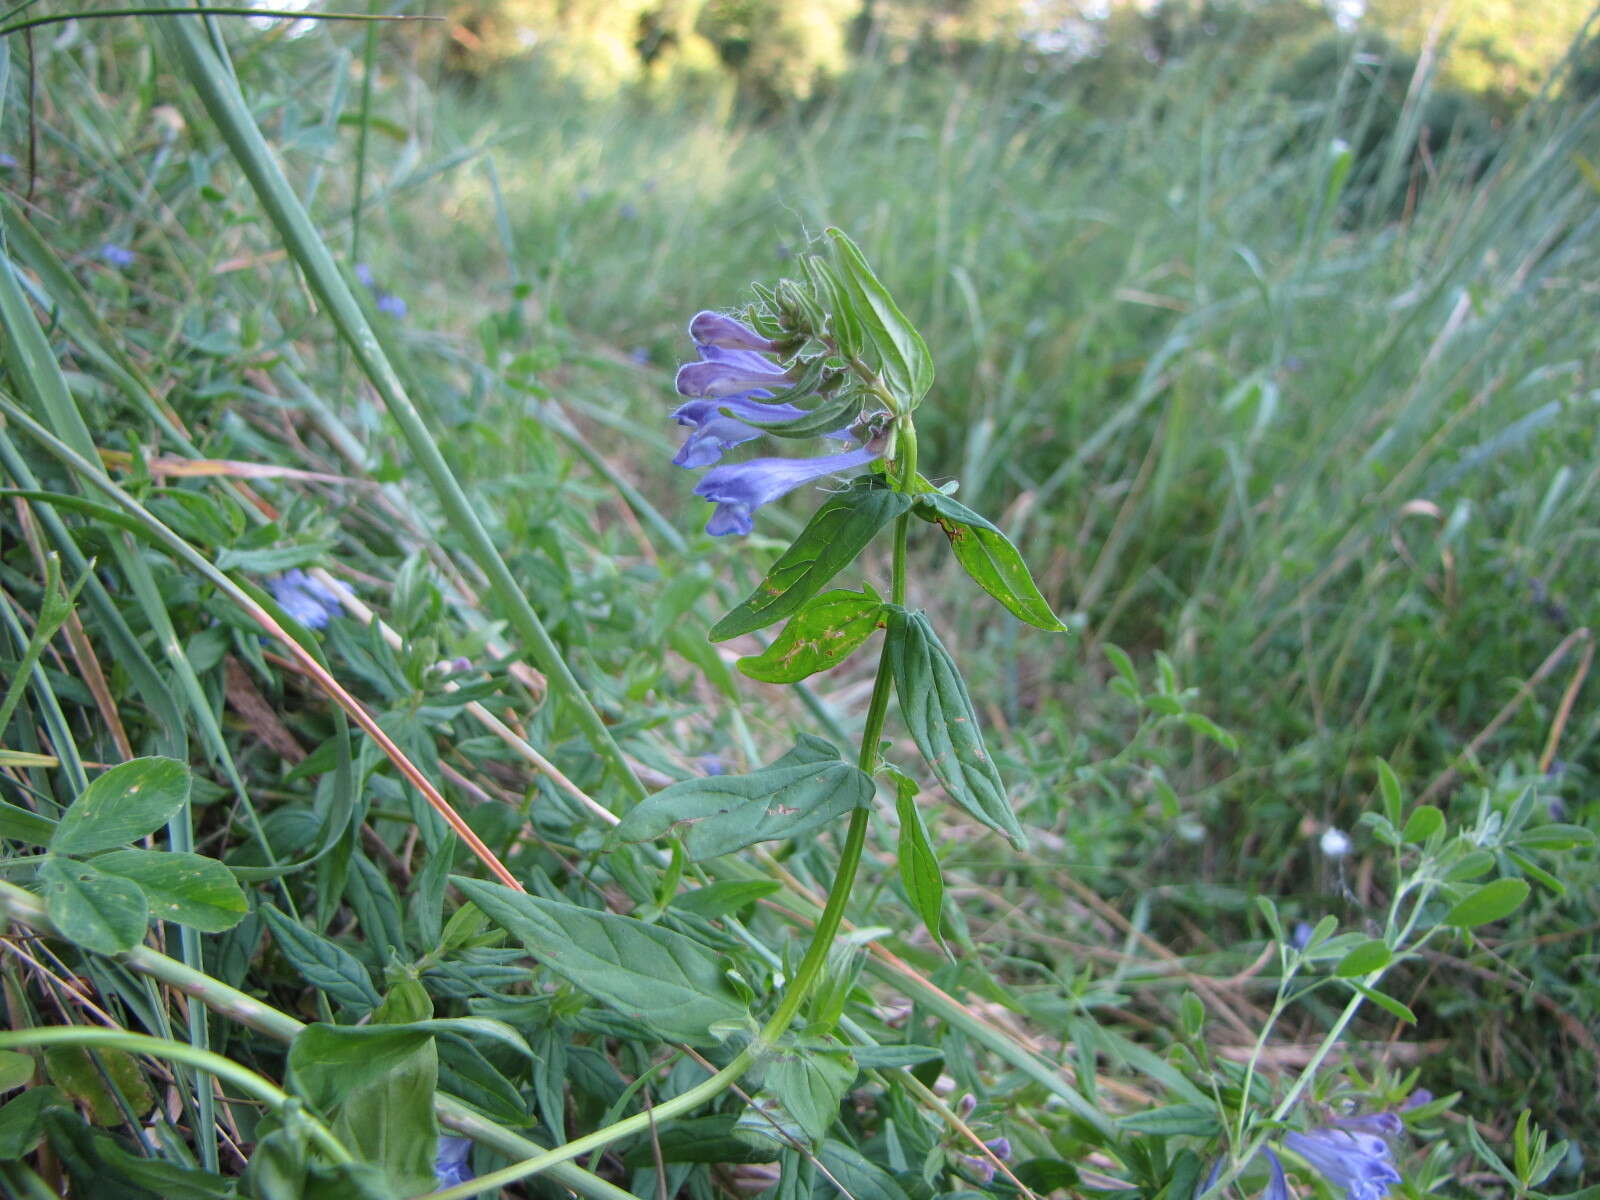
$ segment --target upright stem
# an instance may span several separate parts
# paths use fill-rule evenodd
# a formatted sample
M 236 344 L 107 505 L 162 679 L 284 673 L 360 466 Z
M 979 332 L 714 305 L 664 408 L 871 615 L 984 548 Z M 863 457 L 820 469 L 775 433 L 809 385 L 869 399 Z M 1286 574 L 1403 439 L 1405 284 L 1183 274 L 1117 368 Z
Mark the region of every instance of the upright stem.
M 841 850 L 839 866 L 805 954 L 773 1014 L 750 1047 L 739 1052 L 728 1065 L 698 1085 L 669 1100 L 554 1149 L 460 1185 L 430 1194 L 428 1200 L 462 1200 L 501 1188 L 691 1111 L 722 1093 L 789 1029 L 822 971 L 842 923 L 864 849 L 871 813 L 866 807 L 853 811 Z M 863 727 L 858 755 L 859 768 L 871 775 L 878 765 L 878 744 L 884 728 L 893 681 L 886 651 L 880 652 L 875 681 Z M 898 490 L 913 491 L 917 476 L 917 446 L 910 418 L 902 418 L 896 476 Z M 894 604 L 905 603 L 909 515 L 902 515 L 895 525 L 891 591 Z

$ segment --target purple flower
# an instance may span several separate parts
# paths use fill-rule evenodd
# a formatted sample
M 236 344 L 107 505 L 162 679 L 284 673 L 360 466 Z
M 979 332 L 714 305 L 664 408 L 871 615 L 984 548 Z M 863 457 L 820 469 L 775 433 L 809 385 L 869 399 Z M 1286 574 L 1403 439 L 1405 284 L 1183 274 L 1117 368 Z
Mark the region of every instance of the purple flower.
M 1265 1151 L 1269 1162 L 1270 1177 L 1268 1186 L 1261 1196 L 1260 1200 L 1292 1200 L 1281 1162 L 1278 1157 L 1270 1148 Z M 1223 1167 L 1223 1160 L 1219 1159 L 1213 1165 L 1205 1180 L 1200 1184 L 1194 1194 L 1195 1200 L 1206 1195 L 1217 1183 Z
M 353 268 L 353 275 L 362 285 L 370 289 L 375 288 L 374 276 L 368 263 L 358 261 Z
M 343 612 L 343 605 L 331 588 L 298 567 L 268 581 L 268 586 L 278 604 L 292 618 L 308 629 L 319 630 L 325 628 L 331 619 Z
M 706 527 L 706 533 L 718 536 L 734 533 L 748 534 L 753 528 L 752 514 L 758 507 L 777 499 L 805 483 L 853 467 L 865 465 L 880 456 L 872 445 L 838 454 L 809 459 L 761 458 L 738 464 L 720 466 L 708 472 L 694 490 L 696 494 L 716 504 L 716 509 Z
M 99 255 L 103 261 L 112 266 L 121 269 L 133 265 L 136 256 L 129 250 L 115 243 L 107 242 L 100 247 Z
M 690 335 L 699 347 L 713 347 L 763 352 L 772 352 L 776 347 L 776 343 L 762 336 L 744 323 L 725 315 L 711 311 L 702 311 L 692 318 L 688 328 Z
M 1331 1184 L 1345 1189 L 1346 1200 L 1380 1200 L 1388 1195 L 1390 1186 L 1401 1182 L 1401 1176 L 1391 1160 L 1389 1143 L 1375 1133 L 1328 1127 L 1286 1134 L 1283 1145 L 1299 1155 Z
M 10 170 L 15 169 L 18 165 L 17 159 L 13 156 L 7 153 L 0 152 L 0 169 Z
M 706 345 L 699 347 L 702 361 L 686 364 L 677 372 L 676 389 L 680 394 L 690 397 L 707 397 L 724 398 L 747 395 L 755 389 L 782 390 L 795 383 L 789 374 L 755 351 Z
M 715 755 L 708 754 L 697 759 L 697 764 L 706 776 L 720 776 L 726 774 L 726 767 L 720 758 Z
M 1294 949 L 1304 951 L 1309 944 L 1314 931 L 1312 924 L 1303 921 L 1296 923 L 1291 933 L 1290 944 Z
M 1007 1137 L 1001 1136 L 985 1141 L 985 1145 L 995 1156 L 1003 1162 L 1009 1161 L 1013 1152 L 1013 1148 Z
M 401 320 L 407 315 L 408 307 L 404 299 L 389 293 L 379 292 L 375 305 L 378 311 L 394 317 Z
M 471 1168 L 470 1159 L 473 1143 L 469 1138 L 444 1135 L 439 1138 L 435 1166 L 435 1171 L 438 1189 L 464 1184 L 475 1178 Z

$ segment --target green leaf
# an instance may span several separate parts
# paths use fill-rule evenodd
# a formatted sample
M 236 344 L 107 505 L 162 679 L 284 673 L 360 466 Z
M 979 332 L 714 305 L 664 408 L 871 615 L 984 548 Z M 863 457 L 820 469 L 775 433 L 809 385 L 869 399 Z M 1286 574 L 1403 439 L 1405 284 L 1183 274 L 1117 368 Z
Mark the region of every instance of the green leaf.
M 949 496 L 934 492 L 918 495 L 914 504 L 917 515 L 939 526 L 947 536 L 956 559 L 978 585 L 1019 619 L 1046 631 L 1061 632 L 1067 628 L 1056 616 L 1041 594 L 1019 552 L 996 526 Z
M 439 1127 L 433 1110 L 438 1073 L 438 1051 L 432 1040 L 426 1038 L 376 1076 L 344 1092 L 331 1132 L 362 1161 L 381 1168 L 391 1189 L 399 1196 L 418 1196 L 438 1188 L 434 1165 L 437 1154 Z
M 690 891 L 679 893 L 671 902 L 672 908 L 709 920 L 715 920 L 735 912 L 780 890 L 781 885 L 775 880 L 727 880 L 712 883 Z
M 1525 829 L 1518 833 L 1515 844 L 1524 849 L 1549 850 L 1564 850 L 1595 843 L 1596 835 L 1585 827 L 1568 824 L 1546 824 Z
M 785 1054 L 767 1068 L 766 1083 L 806 1134 L 814 1141 L 822 1140 L 837 1117 L 840 1104 L 857 1077 L 857 1065 L 842 1053 L 801 1052 Z
M 665 1163 L 733 1164 L 771 1161 L 773 1152 L 769 1145 L 754 1144 L 734 1132 L 738 1121 L 738 1116 L 720 1114 L 675 1121 L 657 1130 L 653 1136 Z M 656 1146 L 651 1144 L 651 1139 L 646 1139 L 623 1155 L 623 1165 L 636 1169 L 654 1165 Z
M 1403 794 L 1398 778 L 1390 765 L 1384 759 L 1376 759 L 1376 767 L 1382 800 L 1385 814 L 1392 825 L 1398 827 L 1401 822 Z
M 1393 960 L 1392 949 L 1382 939 L 1370 939 L 1357 946 L 1345 954 L 1334 967 L 1334 974 L 1342 978 L 1353 978 L 1365 976 L 1386 966 Z
M 1463 882 L 1479 877 L 1495 867 L 1495 858 L 1492 852 L 1480 848 L 1469 851 L 1445 870 L 1444 879 L 1448 882 Z
M 53 851 L 71 854 L 84 854 L 121 846 L 155 831 L 181 810 L 189 798 L 191 779 L 187 765 L 170 758 L 150 757 L 131 760 L 102 773 L 77 797 L 62 816 L 49 844 Z
M 1418 1022 L 1415 1013 L 1407 1006 L 1397 999 L 1351 978 L 1350 985 L 1364 997 L 1399 1019 L 1414 1026 Z
M 359 1009 L 374 1009 L 382 1002 L 365 968 L 347 951 L 333 942 L 302 926 L 268 904 L 262 904 L 258 910 L 271 928 L 276 944 L 284 956 L 313 987 L 323 992 L 336 1003 Z
M 1122 1128 L 1133 1132 L 1169 1136 L 1186 1135 L 1209 1138 L 1220 1132 L 1221 1124 L 1214 1104 L 1188 1103 L 1174 1105 L 1132 1114 L 1121 1119 L 1118 1123 Z
M 717 622 L 709 632 L 710 641 L 721 641 L 760 629 L 796 612 L 859 554 L 883 526 L 906 512 L 912 503 L 910 496 L 885 488 L 877 478 L 869 475 L 829 498 L 813 516 L 792 545 L 783 553 L 751 595 Z
M 1444 924 L 1465 928 L 1472 927 L 1500 920 L 1514 912 L 1527 898 L 1530 888 L 1525 880 L 1514 878 L 1501 878 L 1477 888 L 1456 904 L 1445 917 Z
M 942 1058 L 944 1052 L 937 1047 L 909 1044 L 880 1046 L 855 1046 L 849 1051 L 859 1067 L 863 1069 L 878 1069 L 910 1067 Z
M 152 917 L 208 932 L 221 932 L 237 924 L 248 912 L 248 901 L 234 876 L 222 862 L 201 855 L 183 852 L 130 849 L 99 855 L 91 861 L 101 872 L 133 881 L 145 895 Z
M 650 796 L 627 813 L 612 834 L 623 842 L 647 842 L 679 830 L 687 856 L 694 861 L 706 861 L 758 842 L 800 837 L 852 810 L 870 804 L 875 789 L 872 778 L 853 765 L 843 762 L 833 744 L 809 734 L 801 734 L 795 748 L 768 766 L 743 776 L 709 776 L 680 782 Z
M 56 828 L 56 822 L 0 800 L 0 836 L 35 845 L 47 845 L 52 837 Z
M 918 748 L 951 797 L 970 815 L 1006 836 L 1020 850 L 1027 841 L 1010 806 L 1005 787 L 986 748 L 964 682 L 957 667 L 923 613 L 891 609 L 885 649 L 894 679 L 902 714 Z
M 840 230 L 830 227 L 826 232 L 834 241 L 840 267 L 840 279 L 854 316 L 878 351 L 883 381 L 907 411 L 915 408 L 930 389 L 934 378 L 934 364 L 925 341 L 899 309 L 854 242 Z
M 1445 826 L 1445 818 L 1441 810 L 1431 805 L 1420 805 L 1408 817 L 1401 836 L 1405 842 L 1419 845 Z
M 922 815 L 915 802 L 918 789 L 915 781 L 897 771 L 891 771 L 897 790 L 896 806 L 900 827 L 898 865 L 901 882 L 913 907 L 936 943 L 943 949 L 942 920 L 944 889 L 940 860 L 934 850 Z
M 388 1025 L 342 1026 L 319 1023 L 304 1026 L 291 1043 L 288 1060 L 292 1088 L 320 1111 L 331 1112 L 350 1092 L 380 1079 L 431 1040 L 431 1033 L 422 1029 Z
M 42 1113 L 48 1107 L 69 1108 L 71 1102 L 59 1089 L 46 1085 L 31 1088 L 0 1107 L 0 1162 L 20 1160 L 31 1152 L 43 1136 Z
M 794 683 L 845 660 L 877 629 L 885 625 L 884 604 L 874 596 L 847 590 L 834 590 L 813 598 L 796 613 L 773 643 L 760 655 L 741 658 L 736 665 L 747 677 L 769 683 Z
M 715 952 L 679 933 L 631 919 L 520 893 L 502 886 L 454 876 L 451 881 L 486 914 L 516 937 L 544 966 L 627 1017 L 644 1023 L 668 1040 L 703 1046 L 716 1042 L 710 1028 L 721 1023 L 747 1021 L 748 1009 L 735 993 Z
M 894 1177 L 881 1167 L 867 1159 L 845 1143 L 828 1139 L 817 1151 L 817 1157 L 830 1178 L 843 1194 L 857 1200 L 909 1200 L 907 1194 Z
M 34 1059 L 28 1055 L 13 1051 L 0 1051 L 0 1093 L 8 1092 L 24 1086 L 32 1079 L 35 1068 Z
M 48 915 L 62 935 L 85 949 L 107 954 L 126 952 L 141 942 L 148 924 L 148 908 L 142 891 L 130 881 L 102 873 L 89 863 L 77 862 L 51 855 L 45 859 L 38 872 Z

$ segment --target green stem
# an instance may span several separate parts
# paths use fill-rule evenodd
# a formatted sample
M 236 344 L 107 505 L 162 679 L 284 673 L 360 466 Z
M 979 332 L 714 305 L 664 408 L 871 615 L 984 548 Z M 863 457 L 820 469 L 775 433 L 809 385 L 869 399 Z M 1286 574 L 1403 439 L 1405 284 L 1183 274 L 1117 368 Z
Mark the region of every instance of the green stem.
M 740 1052 L 727 1066 L 686 1092 L 652 1108 L 595 1131 L 558 1148 L 449 1189 L 431 1194 L 428 1200 L 462 1200 L 509 1185 L 693 1110 L 723 1092 L 790 1028 L 822 970 L 840 929 L 864 849 L 872 812 L 863 807 L 852 812 L 832 887 L 796 974 L 752 1046 Z M 881 651 L 858 754 L 859 768 L 871 775 L 878 765 L 878 745 L 886 720 L 892 680 L 887 654 Z M 903 603 L 906 596 L 908 516 L 901 516 L 895 527 L 892 590 L 894 603 Z M 903 418 L 897 476 L 900 490 L 912 491 L 916 480 L 917 448 L 911 420 Z
M 16 1049 L 33 1046 L 68 1045 L 104 1048 L 169 1060 L 197 1068 L 233 1085 L 241 1091 L 279 1109 L 294 1102 L 292 1097 L 269 1080 L 220 1055 L 179 1042 L 113 1029 L 71 1026 L 29 1029 L 0 1033 L 0 1049 Z M 321 1122 L 303 1109 L 297 1119 L 303 1120 L 309 1133 L 336 1163 L 353 1163 L 355 1159 Z

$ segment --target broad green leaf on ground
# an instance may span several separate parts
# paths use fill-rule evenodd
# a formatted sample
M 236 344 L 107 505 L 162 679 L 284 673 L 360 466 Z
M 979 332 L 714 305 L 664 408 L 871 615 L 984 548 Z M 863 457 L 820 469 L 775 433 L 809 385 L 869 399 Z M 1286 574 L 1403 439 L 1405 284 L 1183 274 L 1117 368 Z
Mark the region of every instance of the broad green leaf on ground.
M 840 1104 L 857 1077 L 857 1064 L 845 1053 L 806 1052 L 785 1054 L 767 1068 L 766 1084 L 813 1142 L 822 1140 L 838 1115 Z
M 153 917 L 208 932 L 221 932 L 240 922 L 248 911 L 248 902 L 231 871 L 217 860 L 193 853 L 128 849 L 95 856 L 92 864 L 103 872 L 133 881 L 144 894 Z
M 841 570 L 852 562 L 883 526 L 910 509 L 910 496 L 884 487 L 876 477 L 869 476 L 856 481 L 826 501 L 749 597 L 718 621 L 709 634 L 711 641 L 721 641 L 759 629 L 794 614 Z
M 941 866 L 921 813 L 915 802 L 918 789 L 914 780 L 898 771 L 890 771 L 897 788 L 896 806 L 900 827 L 899 847 L 897 856 L 900 878 L 908 898 L 936 943 L 943 949 L 942 920 L 944 889 Z
M 47 1107 L 67 1108 L 72 1103 L 63 1092 L 48 1084 L 28 1089 L 0 1107 L 0 1162 L 18 1160 L 31 1153 L 43 1135 L 42 1114 Z
M 796 747 L 768 766 L 742 776 L 711 776 L 679 782 L 649 797 L 633 808 L 618 825 L 613 836 L 625 842 L 648 842 L 678 829 L 688 858 L 697 862 L 717 857 L 758 842 L 800 837 L 853 809 L 870 803 L 875 787 L 870 776 L 841 760 L 833 744 L 809 734 L 801 734 Z
M 940 526 L 950 542 L 955 557 L 975 582 L 1019 619 L 1047 631 L 1060 632 L 1066 629 L 1042 596 L 1019 552 L 999 529 L 987 520 L 950 497 L 935 491 L 916 496 L 916 511 L 919 516 Z
M 52 855 L 46 858 L 38 870 L 48 916 L 62 935 L 83 948 L 108 955 L 128 951 L 141 942 L 148 923 L 148 907 L 141 889 L 132 881 L 103 873 L 90 863 L 74 861 Z
M 353 1090 L 373 1082 L 405 1061 L 414 1051 L 431 1040 L 431 1033 L 423 1029 L 389 1026 L 337 1026 L 317 1022 L 302 1029 L 291 1043 L 288 1062 L 293 1089 L 320 1111 L 328 1112 Z
M 346 1091 L 337 1107 L 332 1133 L 362 1161 L 382 1168 L 391 1188 L 400 1196 L 419 1196 L 437 1188 L 434 1165 L 437 1154 L 439 1128 L 433 1105 L 438 1077 L 438 1053 L 433 1039 L 425 1039 L 376 1076 Z
M 1027 841 L 1010 805 L 1005 786 L 987 750 L 962 676 L 923 613 L 895 608 L 889 615 L 886 649 L 903 716 L 917 746 L 950 796 L 969 814 L 1004 835 L 1020 849 Z
M 480 909 L 516 937 L 545 967 L 629 1018 L 660 1032 L 664 1039 L 696 1045 L 713 1045 L 712 1026 L 748 1020 L 748 1009 L 727 980 L 715 952 L 681 934 L 631 919 L 520 893 L 503 886 L 457 876 L 451 880 Z
M 263 904 L 258 910 L 267 921 L 280 952 L 312 986 L 325 993 L 334 1002 L 354 1008 L 376 1008 L 382 1001 L 366 970 L 354 956 L 332 941 L 306 928 L 269 905 Z
M 63 853 L 82 854 L 123 846 L 160 828 L 167 820 L 182 809 L 190 794 L 191 778 L 187 766 L 171 758 L 153 757 L 132 760 L 110 769 L 92 781 L 64 812 L 50 841 L 50 849 Z
M 780 890 L 781 885 L 775 880 L 725 880 L 711 883 L 698 888 L 678 893 L 671 902 L 671 907 L 709 920 L 719 919 Z
M 807 603 L 792 618 L 772 644 L 760 655 L 741 658 L 736 665 L 747 677 L 769 683 L 794 683 L 843 661 L 885 622 L 883 602 L 873 595 L 846 590 L 834 590 L 818 596 Z
M 908 411 L 916 407 L 932 386 L 935 372 L 932 357 L 922 336 L 900 310 L 888 291 L 879 280 L 854 242 L 840 230 L 831 228 L 826 231 L 837 249 L 844 295 L 855 319 L 873 343 L 880 357 L 880 370 L 884 383 Z

